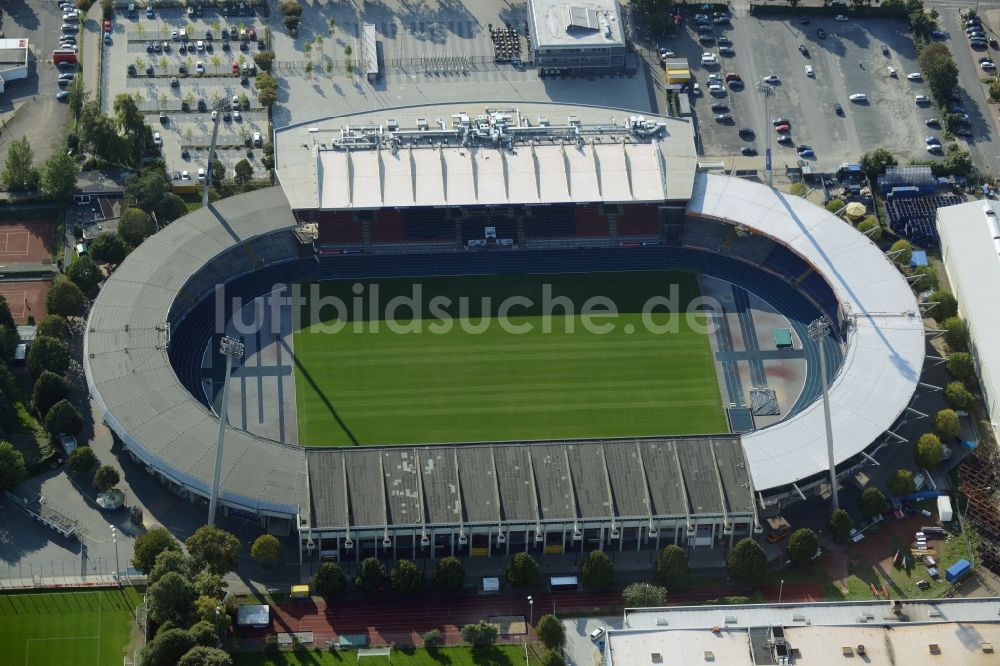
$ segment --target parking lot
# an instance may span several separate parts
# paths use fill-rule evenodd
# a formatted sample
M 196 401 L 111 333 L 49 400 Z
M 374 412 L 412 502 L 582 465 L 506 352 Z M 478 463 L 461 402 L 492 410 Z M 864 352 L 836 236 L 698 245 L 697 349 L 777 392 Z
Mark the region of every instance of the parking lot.
M 693 21 L 689 21 L 684 36 L 663 45 L 688 59 L 703 94 L 692 98 L 698 121 L 704 155 L 722 157 L 738 154 L 744 146 L 753 146 L 763 155 L 767 134 L 771 135 L 775 169 L 798 164 L 797 145 L 805 144 L 813 148 L 816 156 L 806 161 L 829 171 L 845 161 L 854 161 L 865 151 L 884 146 L 901 158 L 926 159 L 925 136 L 941 136 L 942 129 L 926 127 L 925 121 L 938 113 L 931 104 L 917 105 L 915 95 L 930 95 L 924 80 L 908 81 L 907 74 L 919 71 L 915 50 L 903 22 L 887 19 L 836 21 L 832 18 L 810 19 L 807 24 L 798 19 L 759 18 L 745 15 L 735 17 L 729 25 L 715 25 L 711 36 L 731 39 L 733 55 L 720 55 L 718 44 L 700 45 Z M 710 95 L 706 84 L 709 74 L 723 76 L 730 71 L 741 75 L 744 86 L 726 85 L 722 94 Z M 778 77 L 766 118 L 763 97 L 755 92 L 755 84 L 772 75 Z M 779 145 L 771 120 L 786 117 L 791 124 L 790 142 Z M 701 55 L 706 51 L 718 55 L 719 65 L 702 66 Z M 737 132 L 740 127 L 750 127 L 756 135 L 744 141 Z M 851 103 L 850 94 L 865 93 L 868 102 Z M 717 123 L 715 116 L 726 113 L 733 115 L 731 123 Z M 837 115 L 834 104 L 840 104 L 844 113 Z M 888 67 L 894 67 L 897 76 L 891 76 Z M 813 76 L 807 75 L 806 66 L 812 67 Z
M 267 35 L 264 22 L 249 7 L 238 15 L 223 16 L 220 7 L 205 7 L 201 16 L 189 16 L 183 8 L 157 8 L 150 18 L 141 7 L 133 18 L 123 10 L 116 12 L 112 25 L 111 40 L 103 46 L 102 101 L 105 112 L 112 113 L 113 99 L 122 92 L 133 95 L 147 116 L 147 121 L 162 140 L 162 152 L 169 172 L 187 172 L 192 176 L 207 165 L 213 126 L 211 111 L 221 101 L 229 104 L 220 116 L 217 154 L 231 178 L 235 163 L 246 157 L 260 177 L 266 173 L 260 163 L 262 152 L 251 145 L 254 134 L 268 135 L 267 112 L 259 103 L 254 82 L 256 71 L 253 61 Z

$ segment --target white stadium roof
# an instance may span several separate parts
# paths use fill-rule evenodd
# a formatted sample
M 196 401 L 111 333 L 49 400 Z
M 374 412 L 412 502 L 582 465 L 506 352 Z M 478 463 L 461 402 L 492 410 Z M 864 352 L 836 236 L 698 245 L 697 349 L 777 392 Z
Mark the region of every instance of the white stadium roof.
M 790 247 L 824 276 L 843 308 L 854 316 L 842 365 L 829 390 L 836 461 L 842 461 L 855 456 L 883 434 L 907 407 L 919 382 L 925 351 L 923 324 L 916 300 L 907 282 L 874 243 L 834 215 L 803 199 L 738 178 L 698 175 L 688 214 L 735 222 Z M 803 479 L 828 468 L 823 402 L 816 401 L 794 416 L 766 428 L 742 436 L 756 491 L 765 491 Z
M 589 202 L 621 203 L 683 201 L 689 197 L 697 160 L 692 127 L 688 120 L 630 113 L 622 110 L 542 103 L 519 104 L 487 104 L 466 114 L 456 105 L 400 108 L 346 115 L 276 130 L 277 174 L 293 209 L 372 209 L 385 207 L 454 206 Z

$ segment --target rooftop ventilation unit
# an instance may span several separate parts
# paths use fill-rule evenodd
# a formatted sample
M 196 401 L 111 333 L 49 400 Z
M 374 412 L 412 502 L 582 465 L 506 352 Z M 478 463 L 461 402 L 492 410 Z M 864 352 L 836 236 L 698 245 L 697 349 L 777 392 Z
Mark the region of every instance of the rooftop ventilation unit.
M 656 619 L 656 626 L 660 627 L 669 626 L 669 621 L 666 617 L 661 617 Z
M 428 126 L 426 118 L 417 118 L 417 129 L 422 130 L 427 130 Z
M 928 645 L 930 654 L 940 654 L 941 650 L 939 644 L 932 643 Z

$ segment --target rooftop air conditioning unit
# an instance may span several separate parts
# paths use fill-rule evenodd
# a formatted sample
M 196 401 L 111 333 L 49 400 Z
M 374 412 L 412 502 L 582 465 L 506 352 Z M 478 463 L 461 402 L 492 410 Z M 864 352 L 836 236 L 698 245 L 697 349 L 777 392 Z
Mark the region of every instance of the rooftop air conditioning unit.
M 856 649 L 856 651 L 859 656 L 863 656 L 866 654 L 866 650 L 864 645 L 863 644 L 859 644 Z

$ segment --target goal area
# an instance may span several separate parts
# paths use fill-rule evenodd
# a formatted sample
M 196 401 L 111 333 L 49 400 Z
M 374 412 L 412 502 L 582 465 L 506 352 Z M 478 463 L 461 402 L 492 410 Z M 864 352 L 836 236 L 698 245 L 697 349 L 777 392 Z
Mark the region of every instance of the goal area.
M 380 647 L 376 648 L 359 648 L 357 652 L 356 663 L 375 664 L 386 664 L 391 663 L 391 647 Z

